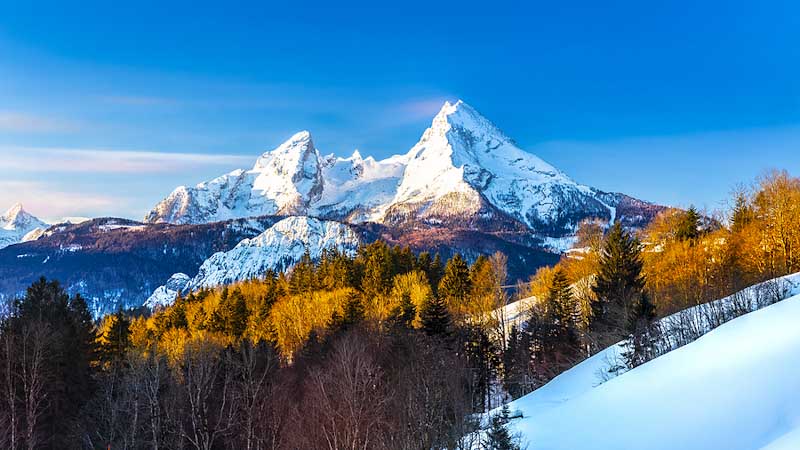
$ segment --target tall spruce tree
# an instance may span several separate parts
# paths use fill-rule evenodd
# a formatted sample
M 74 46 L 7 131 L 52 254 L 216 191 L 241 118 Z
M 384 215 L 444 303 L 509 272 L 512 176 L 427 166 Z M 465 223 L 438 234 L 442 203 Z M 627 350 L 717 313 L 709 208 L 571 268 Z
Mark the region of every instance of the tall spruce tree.
M 289 289 L 292 294 L 297 294 L 309 292 L 315 290 L 317 287 L 317 279 L 316 268 L 307 248 L 300 260 L 292 269 L 289 279 Z
M 598 298 L 592 305 L 593 316 L 590 325 L 590 329 L 595 339 L 595 345 L 602 348 L 611 343 L 616 342 L 627 335 L 628 313 L 641 298 L 645 284 L 645 279 L 642 273 L 643 262 L 641 258 L 639 241 L 627 231 L 618 222 L 612 226 L 604 243 L 600 257 L 600 267 L 592 289 Z
M 507 426 L 510 419 L 510 412 L 508 406 L 504 405 L 500 412 L 491 416 L 490 421 L 490 427 L 486 434 L 483 446 L 484 450 L 520 450 L 519 446 L 514 440 Z
M 675 232 L 676 239 L 683 241 L 689 241 L 697 239 L 700 235 L 700 216 L 694 206 L 690 206 L 690 208 L 683 214 Z
M 430 285 L 435 293 L 438 289 L 439 284 L 441 280 L 444 275 L 444 265 L 440 254 L 436 253 L 428 271 L 426 271 Z
M 755 216 L 753 209 L 744 193 L 738 193 L 736 196 L 735 203 L 730 220 L 732 231 L 737 232 L 741 231 L 754 220 Z
M 470 293 L 471 287 L 470 270 L 467 263 L 460 254 L 455 254 L 447 263 L 445 267 L 444 274 L 440 282 L 437 293 L 448 305 L 453 306 L 463 305 L 466 301 Z
M 450 335 L 452 330 L 452 319 L 444 300 L 436 296 L 430 296 L 423 304 L 420 313 L 420 319 L 422 324 L 422 328 L 425 333 L 432 336 L 440 336 L 444 337 Z
M 100 350 L 103 358 L 106 362 L 118 362 L 123 360 L 130 345 L 130 322 L 122 311 L 119 311 L 115 314 L 111 315 L 106 319 L 112 321 L 106 332 L 104 342 Z
M 411 329 L 417 313 L 416 308 L 409 293 L 405 292 L 401 294 L 400 303 L 391 310 L 389 317 L 389 323 L 393 326 L 402 328 Z

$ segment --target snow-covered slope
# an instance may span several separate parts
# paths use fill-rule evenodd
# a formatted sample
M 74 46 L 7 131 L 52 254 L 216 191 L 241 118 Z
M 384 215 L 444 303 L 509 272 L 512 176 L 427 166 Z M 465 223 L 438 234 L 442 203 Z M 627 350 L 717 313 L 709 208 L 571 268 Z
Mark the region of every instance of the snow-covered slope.
M 598 217 L 612 221 L 620 217 L 619 205 L 624 204 L 623 213 L 633 221 L 646 220 L 641 210 L 653 206 L 620 194 L 610 194 L 576 183 L 562 172 L 535 156 L 522 150 L 499 129 L 470 106 L 458 100 L 455 104 L 446 103 L 416 145 L 407 153 L 380 161 L 362 157 L 358 151 L 348 158 L 320 155 L 308 131 L 298 133 L 274 150 L 264 153 L 251 170 L 238 170 L 193 187 L 179 187 L 148 214 L 145 220 L 149 222 L 201 223 L 246 216 L 303 214 L 355 223 L 376 222 L 393 225 L 421 221 L 435 225 L 452 219 L 458 224 L 511 222 L 518 223 L 542 236 L 560 236 L 571 233 L 580 219 Z
M 165 285 L 158 287 L 148 299 L 144 302 L 143 306 L 153 309 L 165 306 L 171 305 L 179 293 L 182 292 L 191 279 L 188 275 L 181 273 L 176 273 L 169 278 Z
M 513 402 L 510 410 L 522 413 L 523 417 L 511 425 L 531 450 L 582 449 L 665 449 L 705 450 L 709 449 L 748 450 L 793 448 L 800 440 L 800 392 L 797 375 L 800 371 L 800 328 L 796 324 L 800 319 L 800 276 L 785 277 L 792 285 L 791 298 L 727 322 L 691 343 L 601 384 L 601 374 L 619 350 L 618 346 L 612 347 L 569 370 L 538 390 Z M 737 300 L 732 297 L 722 300 L 722 304 L 731 304 Z
M 0 218 L 0 248 L 21 242 L 38 239 L 49 225 L 25 211 L 22 204 L 17 203 L 5 212 Z
M 348 225 L 338 222 L 321 220 L 305 216 L 291 216 L 280 221 L 256 237 L 243 240 L 230 251 L 215 253 L 202 264 L 196 276 L 184 283 L 181 289 L 170 289 L 169 285 L 158 288 L 153 295 L 162 305 L 165 300 L 165 295 L 173 291 L 172 300 L 178 290 L 189 290 L 222 285 L 263 276 L 269 270 L 285 270 L 298 262 L 307 250 L 312 259 L 318 259 L 324 249 L 335 249 L 351 254 L 355 252 L 360 242 L 358 235 Z

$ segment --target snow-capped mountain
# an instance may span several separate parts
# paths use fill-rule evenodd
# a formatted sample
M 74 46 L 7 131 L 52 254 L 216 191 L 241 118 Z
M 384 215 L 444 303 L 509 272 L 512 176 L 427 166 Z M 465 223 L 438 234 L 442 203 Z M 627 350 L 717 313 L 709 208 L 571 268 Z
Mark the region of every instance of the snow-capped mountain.
M 49 225 L 25 211 L 22 204 L 17 203 L 5 212 L 0 218 L 0 248 L 21 242 L 38 239 L 49 226 Z
M 197 275 L 183 287 L 188 291 L 205 287 L 211 287 L 263 276 L 269 270 L 279 271 L 287 269 L 299 261 L 307 250 L 312 259 L 318 259 L 324 249 L 335 249 L 353 255 L 361 241 L 359 237 L 348 225 L 338 222 L 321 220 L 305 216 L 291 216 L 280 221 L 256 237 L 243 240 L 231 250 L 214 254 L 201 265 Z
M 203 223 L 233 218 L 270 214 L 279 215 L 305 214 L 354 223 L 374 222 L 395 225 L 426 223 L 432 225 L 452 222 L 481 229 L 487 223 L 516 223 L 542 237 L 559 237 L 571 234 L 580 220 L 589 217 L 628 221 L 631 225 L 647 220 L 647 208 L 655 206 L 620 194 L 607 193 L 577 183 L 562 172 L 535 156 L 522 150 L 497 127 L 465 103 L 459 101 L 454 104 L 446 103 L 416 145 L 405 154 L 378 161 L 370 157 L 363 159 L 358 151 L 348 158 L 320 155 L 308 131 L 298 133 L 274 150 L 264 153 L 251 170 L 238 170 L 193 187 L 179 187 L 149 213 L 145 220 L 149 222 Z
M 191 223 L 204 223 L 248 216 L 310 214 L 334 218 L 353 216 L 354 221 L 364 221 L 372 216 L 375 210 L 390 200 L 405 166 L 398 157 L 379 162 L 371 158 L 363 159 L 357 150 L 350 158 L 338 158 L 331 155 L 323 157 L 315 147 L 309 131 L 301 131 L 277 148 L 261 155 L 251 170 L 237 170 L 194 187 L 179 187 L 153 209 L 145 218 L 146 222 Z

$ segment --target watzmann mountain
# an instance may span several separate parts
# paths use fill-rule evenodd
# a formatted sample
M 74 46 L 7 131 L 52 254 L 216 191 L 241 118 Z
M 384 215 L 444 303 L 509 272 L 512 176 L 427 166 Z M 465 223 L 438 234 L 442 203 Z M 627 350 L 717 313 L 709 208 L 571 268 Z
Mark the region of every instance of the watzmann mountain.
M 539 237 L 562 237 L 572 234 L 580 220 L 591 217 L 612 221 L 619 220 L 634 226 L 646 222 L 653 212 L 653 205 L 616 193 L 609 193 L 577 183 L 555 167 L 519 148 L 515 142 L 470 106 L 458 100 L 455 104 L 446 103 L 417 143 L 407 153 L 379 161 L 370 157 L 364 158 L 357 151 L 347 158 L 324 155 L 316 148 L 309 131 L 299 132 L 274 150 L 264 153 L 250 170 L 237 170 L 194 187 L 180 186 L 149 213 L 144 221 L 155 223 L 197 224 L 244 217 L 268 215 L 306 215 L 352 223 L 377 223 L 392 226 L 419 225 L 467 224 L 469 228 L 486 231 L 516 223 Z
M 251 169 L 234 171 L 193 187 L 179 187 L 152 209 L 143 222 L 101 217 L 77 225 L 59 224 L 41 232 L 46 225 L 15 207 L 2 222 L 12 235 L 0 252 L 0 299 L 15 297 L 40 276 L 62 280 L 69 292 L 84 294 L 96 316 L 122 308 L 167 305 L 180 292 L 257 277 L 269 270 L 288 270 L 307 252 L 316 259 L 325 248 L 352 253 L 357 247 L 380 239 L 392 245 L 408 246 L 413 252 L 434 252 L 446 258 L 460 252 L 467 260 L 499 251 L 508 257 L 509 283 L 529 277 L 540 266 L 556 262 L 562 249 L 570 244 L 580 221 L 591 217 L 636 227 L 647 224 L 662 207 L 621 194 L 604 192 L 578 183 L 545 161 L 519 148 L 515 142 L 473 108 L 460 101 L 445 104 L 417 144 L 403 154 L 379 161 L 356 152 L 346 158 L 320 153 L 308 131 L 299 132 L 278 147 L 260 156 Z

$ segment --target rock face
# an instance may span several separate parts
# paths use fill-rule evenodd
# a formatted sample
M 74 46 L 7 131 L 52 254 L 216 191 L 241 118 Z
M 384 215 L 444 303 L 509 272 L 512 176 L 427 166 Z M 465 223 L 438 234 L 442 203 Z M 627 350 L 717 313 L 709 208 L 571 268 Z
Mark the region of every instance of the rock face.
M 193 187 L 179 187 L 148 214 L 145 221 L 156 223 L 204 223 L 233 218 L 263 215 L 309 215 L 352 223 L 374 222 L 394 226 L 444 225 L 455 224 L 479 231 L 498 231 L 521 226 L 541 238 L 567 236 L 574 233 L 578 222 L 586 217 L 621 221 L 633 226 L 645 224 L 659 207 L 618 193 L 607 193 L 575 182 L 562 172 L 534 155 L 522 150 L 497 127 L 471 107 L 460 101 L 454 104 L 446 103 L 416 145 L 407 153 L 379 161 L 362 157 L 358 151 L 348 158 L 320 155 L 307 131 L 298 133 L 276 149 L 262 155 L 251 170 L 238 170 Z
M 0 249 L 20 242 L 24 242 L 37 239 L 42 235 L 49 225 L 25 211 L 22 204 L 17 203 L 5 212 L 0 218 Z

